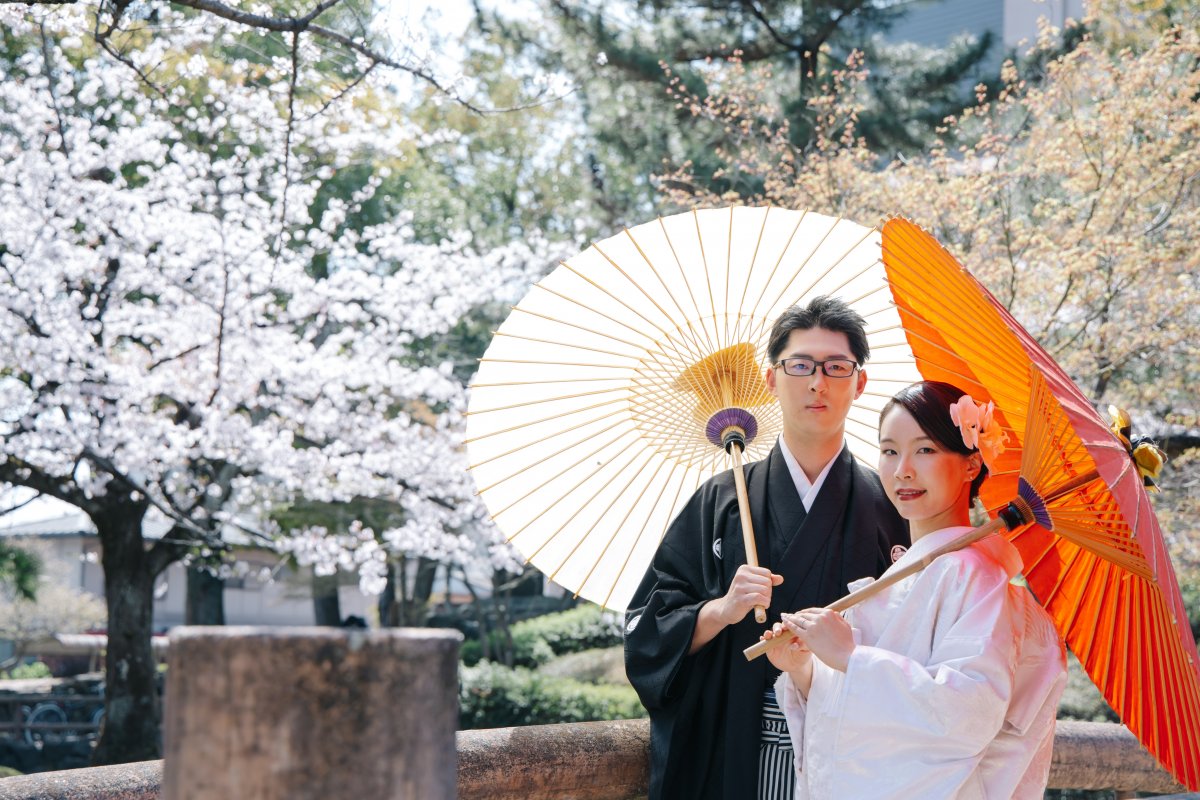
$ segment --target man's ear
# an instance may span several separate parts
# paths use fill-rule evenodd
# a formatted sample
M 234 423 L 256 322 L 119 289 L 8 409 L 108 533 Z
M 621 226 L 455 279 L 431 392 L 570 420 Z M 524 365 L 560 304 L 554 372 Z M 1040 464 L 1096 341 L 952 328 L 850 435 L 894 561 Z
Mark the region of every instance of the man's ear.
M 769 366 L 765 369 L 764 379 L 768 389 L 772 395 L 778 397 L 776 383 L 776 368 Z
M 867 383 L 867 373 L 862 368 L 857 373 L 857 384 L 854 399 L 858 399 L 864 391 Z

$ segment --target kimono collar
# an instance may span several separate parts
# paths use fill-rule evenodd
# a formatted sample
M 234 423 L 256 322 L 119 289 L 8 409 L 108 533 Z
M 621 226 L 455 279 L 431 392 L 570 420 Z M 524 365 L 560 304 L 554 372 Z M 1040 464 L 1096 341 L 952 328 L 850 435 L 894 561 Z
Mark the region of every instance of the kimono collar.
M 971 526 L 954 526 L 929 533 L 914 542 L 905 554 L 892 567 L 898 568 L 916 559 L 920 559 L 930 552 L 973 530 Z M 973 546 L 984 552 L 1004 568 L 1010 579 L 1020 573 L 1023 568 L 1023 562 L 1017 549 L 1001 535 L 995 534 L 976 542 Z
M 778 437 L 777 444 L 806 512 L 810 512 L 815 501 L 830 471 L 841 455 L 846 443 L 829 461 L 814 480 L 810 482 L 800 465 L 787 446 L 782 434 Z

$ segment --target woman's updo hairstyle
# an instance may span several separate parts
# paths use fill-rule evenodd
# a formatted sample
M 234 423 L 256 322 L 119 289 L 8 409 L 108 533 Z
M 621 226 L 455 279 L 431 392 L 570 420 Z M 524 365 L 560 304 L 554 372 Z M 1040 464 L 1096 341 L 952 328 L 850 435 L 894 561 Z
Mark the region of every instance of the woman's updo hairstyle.
M 904 388 L 895 394 L 880 411 L 881 423 L 895 406 L 900 406 L 910 414 L 922 430 L 927 435 L 943 449 L 963 455 L 969 455 L 979 452 L 977 448 L 967 448 L 964 444 L 960 428 L 952 421 L 949 408 L 967 393 L 949 383 L 937 381 L 921 381 Z M 981 461 L 979 474 L 972 481 L 970 487 L 970 499 L 973 503 L 978 496 L 979 489 L 988 474 L 988 467 Z

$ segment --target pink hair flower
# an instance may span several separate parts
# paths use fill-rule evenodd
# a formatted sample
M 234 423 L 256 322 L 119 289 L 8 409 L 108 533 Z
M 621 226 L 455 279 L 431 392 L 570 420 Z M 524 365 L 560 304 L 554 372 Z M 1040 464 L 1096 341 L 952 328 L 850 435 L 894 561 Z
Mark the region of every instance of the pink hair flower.
M 950 406 L 949 411 L 953 423 L 959 427 L 964 445 L 970 449 L 978 449 L 985 464 L 991 472 L 996 459 L 1005 451 L 1008 439 L 1007 434 L 997 425 L 993 424 L 994 403 L 990 401 L 985 405 L 977 402 L 968 395 L 963 395 L 960 399 Z

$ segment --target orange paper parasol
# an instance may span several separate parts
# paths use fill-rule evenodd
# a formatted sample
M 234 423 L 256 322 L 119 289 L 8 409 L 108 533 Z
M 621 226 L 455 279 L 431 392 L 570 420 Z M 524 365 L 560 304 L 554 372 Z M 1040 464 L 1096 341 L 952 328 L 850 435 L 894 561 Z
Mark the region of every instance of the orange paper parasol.
M 994 401 L 1001 425 L 1020 446 L 1004 453 L 980 493 L 990 512 L 996 513 L 1019 494 L 1022 452 L 1032 448 L 1039 456 L 1037 470 L 1068 489 L 1046 507 L 1050 518 L 1018 528 L 1008 535 L 1024 559 L 1026 580 L 1087 672 L 1119 717 L 1165 768 L 1192 791 L 1200 787 L 1200 678 L 1196 647 L 1174 573 L 1141 476 L 1128 451 L 1073 382 L 998 301 L 928 234 L 910 222 L 893 218 L 883 228 L 883 258 L 890 286 L 922 377 L 954 383 L 981 402 Z M 1044 381 L 1048 392 L 1031 391 L 1032 384 Z

